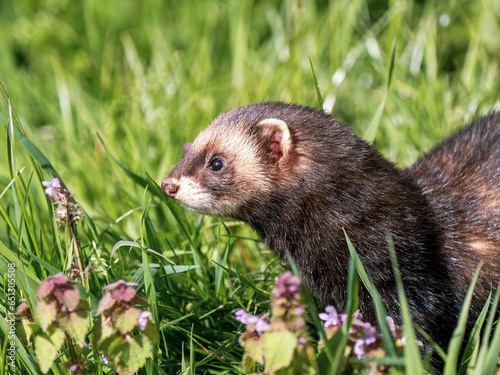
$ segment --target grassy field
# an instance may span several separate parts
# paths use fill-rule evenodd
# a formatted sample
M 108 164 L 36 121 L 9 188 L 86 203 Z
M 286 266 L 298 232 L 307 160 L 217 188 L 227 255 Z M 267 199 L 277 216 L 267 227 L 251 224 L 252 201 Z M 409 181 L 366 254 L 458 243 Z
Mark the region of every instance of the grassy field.
M 374 144 L 384 155 L 402 167 L 409 164 L 438 141 L 472 119 L 500 107 L 500 4 L 497 0 L 463 1 L 332 0 L 238 1 L 234 0 L 182 1 L 115 1 L 21 0 L 0 2 L 0 78 L 12 103 L 0 96 L 0 284 L 6 301 L 8 264 L 15 264 L 17 298 L 26 298 L 33 310 L 38 284 L 48 276 L 61 271 L 68 273 L 78 262 L 70 228 L 54 224 L 54 208 L 41 183 L 58 176 L 85 212 L 83 223 L 75 227 L 84 267 L 91 263 L 91 272 L 86 278 L 87 298 L 93 311 L 104 293 L 102 288 L 121 279 L 140 282 L 139 294 L 147 298 L 160 335 L 141 374 L 227 374 L 240 373 L 243 350 L 238 344 L 238 332 L 244 330 L 233 314 L 241 308 L 259 315 L 269 311 L 269 297 L 275 278 L 286 270 L 244 224 L 196 215 L 160 196 L 157 186 L 183 155 L 183 144 L 188 143 L 222 110 L 258 101 L 276 100 L 318 107 L 318 98 L 310 62 L 314 67 L 324 109 L 368 139 L 374 129 Z M 16 366 L 6 368 L 7 326 L 2 322 L 0 333 L 3 345 L 1 374 L 40 373 L 32 345 L 18 340 Z M 113 369 L 101 363 L 92 351 L 87 354 L 94 374 L 113 373 Z M 71 373 L 61 365 L 69 356 L 66 346 L 50 371 L 54 374 Z M 171 263 L 199 266 L 178 274 L 169 274 Z M 391 48 L 395 39 L 394 65 L 388 87 Z M 7 304 L 2 304 L 0 315 L 7 316 Z

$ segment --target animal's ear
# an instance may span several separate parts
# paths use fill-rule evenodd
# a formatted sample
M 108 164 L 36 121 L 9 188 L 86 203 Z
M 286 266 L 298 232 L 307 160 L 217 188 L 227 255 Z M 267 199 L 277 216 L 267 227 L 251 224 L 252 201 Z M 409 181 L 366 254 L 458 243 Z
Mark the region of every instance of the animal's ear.
M 278 119 L 270 118 L 264 120 L 257 124 L 257 126 L 261 140 L 269 157 L 272 162 L 277 163 L 288 159 L 291 151 L 292 145 L 290 134 L 288 126 L 284 121 Z

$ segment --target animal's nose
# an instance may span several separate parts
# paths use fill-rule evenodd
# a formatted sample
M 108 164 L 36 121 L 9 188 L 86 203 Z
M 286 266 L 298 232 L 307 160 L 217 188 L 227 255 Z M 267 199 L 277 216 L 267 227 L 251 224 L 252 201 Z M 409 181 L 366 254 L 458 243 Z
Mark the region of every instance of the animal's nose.
M 174 198 L 177 193 L 179 189 L 179 185 L 170 183 L 164 181 L 161 187 L 164 194 L 172 198 Z

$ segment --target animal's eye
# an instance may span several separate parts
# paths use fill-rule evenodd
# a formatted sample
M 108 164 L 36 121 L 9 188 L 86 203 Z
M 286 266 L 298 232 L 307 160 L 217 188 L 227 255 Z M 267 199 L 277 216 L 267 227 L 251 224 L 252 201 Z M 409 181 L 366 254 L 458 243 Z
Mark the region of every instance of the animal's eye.
M 216 158 L 211 161 L 209 166 L 212 171 L 220 171 L 224 166 L 224 162 L 222 159 Z

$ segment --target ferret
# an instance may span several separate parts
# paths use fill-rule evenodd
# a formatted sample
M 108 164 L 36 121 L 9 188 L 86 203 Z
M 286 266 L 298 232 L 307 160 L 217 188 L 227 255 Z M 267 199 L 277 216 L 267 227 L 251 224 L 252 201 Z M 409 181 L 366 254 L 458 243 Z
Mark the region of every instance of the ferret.
M 406 294 L 414 322 L 428 332 L 438 344 L 445 348 L 456 325 L 464 298 L 478 264 L 483 263 L 471 312 L 472 318 L 477 317 L 491 290 L 495 290 L 500 277 L 500 113 L 493 113 L 464 128 L 432 150 L 407 169 L 399 169 L 379 153 L 372 145 L 357 137 L 352 130 L 336 122 L 333 116 L 312 108 L 276 102 L 264 102 L 233 109 L 219 115 L 195 140 L 177 165 L 162 182 L 162 192 L 198 213 L 238 219 L 246 222 L 257 231 L 270 249 L 281 258 L 291 255 L 308 287 L 326 304 L 332 304 L 342 310 L 345 306 L 350 255 L 344 234 L 345 230 L 380 294 L 389 314 L 401 324 L 398 294 L 391 264 L 387 236 L 392 238 Z M 374 323 L 376 318 L 372 299 L 366 289 L 360 288 L 360 309 L 365 319 Z

